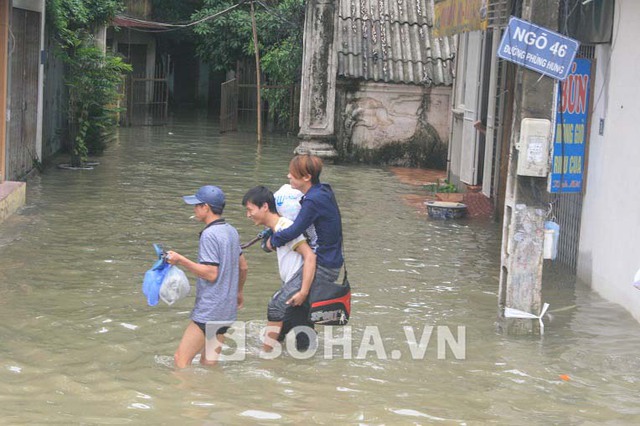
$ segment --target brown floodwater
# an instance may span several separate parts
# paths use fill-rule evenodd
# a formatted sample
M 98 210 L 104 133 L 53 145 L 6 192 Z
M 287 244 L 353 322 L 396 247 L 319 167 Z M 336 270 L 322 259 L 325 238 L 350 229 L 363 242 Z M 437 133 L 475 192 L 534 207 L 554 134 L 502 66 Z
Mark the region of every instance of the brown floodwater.
M 326 165 L 322 180 L 334 185 L 344 218 L 346 257 L 354 293 L 350 349 L 338 346 L 328 357 L 329 330 L 320 328 L 318 349 L 309 359 L 298 359 L 288 352 L 274 360 L 261 359 L 259 334 L 266 321 L 266 303 L 279 284 L 275 257 L 253 247 L 245 250 L 250 266 L 245 305 L 238 318 L 246 323 L 246 348 L 227 347 L 224 353 L 241 353 L 243 361 L 224 361 L 216 368 L 195 367 L 175 373 L 171 359 L 188 320 L 194 294 L 172 306 L 148 307 L 141 291 L 142 275 L 154 262 L 153 242 L 195 258 L 200 224 L 188 218 L 194 213 L 180 198 L 204 184 L 218 184 L 228 194 L 225 216 L 247 241 L 259 231 L 245 216 L 240 201 L 246 189 L 261 183 L 275 189 L 286 182 L 287 165 L 297 141 L 291 137 L 269 135 L 259 150 L 250 131 L 220 135 L 216 126 L 203 119 L 178 120 L 164 127 L 124 128 L 93 171 L 69 171 L 51 167 L 28 183 L 27 206 L 0 226 L 0 416 L 2 423 L 167 424 L 298 424 L 303 422 L 365 424 L 558 424 L 640 423 L 640 369 L 638 324 L 621 308 L 603 300 L 559 268 L 546 267 L 543 298 L 550 304 L 553 318 L 545 318 L 545 336 L 516 337 L 499 334 L 495 328 L 499 269 L 500 227 L 488 220 L 432 221 L 402 201 L 421 189 L 402 183 L 386 168 L 357 165 Z M 433 333 L 421 356 L 414 356 L 407 335 L 421 336 L 425 328 Z M 345 330 L 333 327 L 331 333 L 340 337 Z

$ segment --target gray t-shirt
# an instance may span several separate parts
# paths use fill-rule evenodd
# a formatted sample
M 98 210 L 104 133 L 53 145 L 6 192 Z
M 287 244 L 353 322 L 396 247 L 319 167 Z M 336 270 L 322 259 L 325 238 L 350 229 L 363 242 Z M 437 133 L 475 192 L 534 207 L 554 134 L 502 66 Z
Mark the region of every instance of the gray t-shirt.
M 240 240 L 237 230 L 222 219 L 210 223 L 201 233 L 199 244 L 198 263 L 218 266 L 218 276 L 215 282 L 211 282 L 201 278 L 197 278 L 196 289 L 196 299 L 194 308 L 191 315 L 193 321 L 204 323 L 208 321 L 235 321 L 237 317 L 237 299 L 239 275 L 239 258 L 242 253 Z

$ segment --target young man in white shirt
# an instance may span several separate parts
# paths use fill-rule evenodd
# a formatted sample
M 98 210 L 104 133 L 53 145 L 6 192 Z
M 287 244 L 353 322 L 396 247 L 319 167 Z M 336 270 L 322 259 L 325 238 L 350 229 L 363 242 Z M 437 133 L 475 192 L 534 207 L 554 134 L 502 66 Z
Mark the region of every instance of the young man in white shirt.
M 316 256 L 302 234 L 284 245 L 277 248 L 278 265 L 282 284 L 280 289 L 274 293 L 269 303 L 267 314 L 268 326 L 263 349 L 268 353 L 273 349 L 275 342 L 284 338 L 281 334 L 283 330 L 283 324 L 287 318 L 302 318 L 308 310 L 307 297 L 315 275 L 316 265 Z M 277 213 L 274 195 L 269 189 L 263 186 L 257 186 L 248 191 L 243 198 L 242 203 L 246 208 L 247 215 L 255 224 L 268 227 L 274 232 L 290 227 L 293 222 Z

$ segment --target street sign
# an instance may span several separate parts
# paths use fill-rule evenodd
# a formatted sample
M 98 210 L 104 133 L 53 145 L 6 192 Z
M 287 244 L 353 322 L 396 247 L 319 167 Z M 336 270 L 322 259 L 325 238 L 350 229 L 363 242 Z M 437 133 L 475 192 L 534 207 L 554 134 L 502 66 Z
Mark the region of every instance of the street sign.
M 524 20 L 512 16 L 502 38 L 498 52 L 500 58 L 513 62 L 558 80 L 564 80 L 569 73 L 579 45 L 577 41 Z

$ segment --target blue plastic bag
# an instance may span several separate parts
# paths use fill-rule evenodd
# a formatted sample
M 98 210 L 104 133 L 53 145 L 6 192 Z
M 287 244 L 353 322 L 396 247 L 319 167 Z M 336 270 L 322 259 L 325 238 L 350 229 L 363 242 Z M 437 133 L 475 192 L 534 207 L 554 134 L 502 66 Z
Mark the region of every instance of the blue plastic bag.
M 142 288 L 143 294 L 147 297 L 148 305 L 151 306 L 156 306 L 159 301 L 160 288 L 165 277 L 171 266 L 164 260 L 162 247 L 154 243 L 154 248 L 158 257 L 158 259 L 154 265 L 145 274 L 143 281 Z

